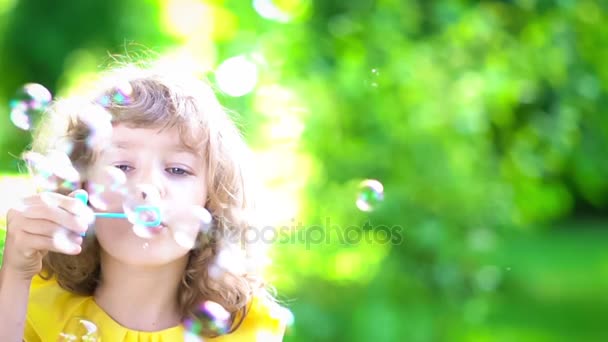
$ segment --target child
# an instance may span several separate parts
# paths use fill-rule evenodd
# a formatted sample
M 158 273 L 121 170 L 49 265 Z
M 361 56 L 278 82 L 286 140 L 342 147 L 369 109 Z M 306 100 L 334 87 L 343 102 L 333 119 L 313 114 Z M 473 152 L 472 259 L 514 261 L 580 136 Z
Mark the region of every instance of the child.
M 256 269 L 251 246 L 243 237 L 251 223 L 246 215 L 252 207 L 245 163 L 247 148 L 234 125 L 221 107 L 209 86 L 196 79 L 158 68 L 143 68 L 131 65 L 114 70 L 97 82 L 98 87 L 89 94 L 55 102 L 36 132 L 32 148 L 25 158 L 38 178 L 42 177 L 56 191 L 39 193 L 25 199 L 20 207 L 10 210 L 7 216 L 7 235 L 3 265 L 0 271 L 0 341 L 53 341 L 70 336 L 78 328 L 103 341 L 184 341 L 189 330 L 206 339 L 226 341 L 282 340 L 285 324 L 276 314 L 278 306 L 272 301 Z M 99 213 L 124 211 L 129 219 L 104 218 Z M 133 215 L 134 210 L 148 204 L 163 210 Z M 211 226 L 205 216 L 208 210 L 212 217 Z M 157 223 L 147 225 L 150 218 Z

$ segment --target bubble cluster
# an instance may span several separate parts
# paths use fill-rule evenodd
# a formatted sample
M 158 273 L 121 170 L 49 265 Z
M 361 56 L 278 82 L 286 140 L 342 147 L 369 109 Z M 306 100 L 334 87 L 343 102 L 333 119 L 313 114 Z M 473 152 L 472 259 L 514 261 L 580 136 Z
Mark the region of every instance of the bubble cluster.
M 361 182 L 359 186 L 359 190 L 356 201 L 356 206 L 361 210 L 365 212 L 370 212 L 376 209 L 379 204 L 384 200 L 384 191 L 383 186 L 378 180 L 369 179 Z
M 66 325 L 60 333 L 58 338 L 58 342 L 94 342 L 101 341 L 101 334 L 96 324 L 89 320 L 85 319 L 81 317 L 73 317 L 68 321 Z
M 111 203 L 121 203 L 127 191 L 126 184 L 126 176 L 122 170 L 112 166 L 108 166 L 97 171 L 94 176 L 95 181 L 88 181 L 86 190 L 89 194 L 89 203 L 95 208 L 102 211 L 107 211 Z
M 104 107 L 97 105 L 87 107 L 87 110 L 83 110 L 79 112 L 79 118 L 89 129 L 89 134 L 87 138 L 87 146 L 92 147 L 100 148 L 109 143 L 112 133 L 112 116 Z
M 197 336 L 201 336 L 204 331 L 211 332 L 215 334 L 220 335 L 227 333 L 231 327 L 232 321 L 230 313 L 219 304 L 212 301 L 204 301 L 198 305 L 194 313 L 194 317 L 188 318 L 183 321 L 183 326 L 188 333 Z
M 132 103 L 132 99 L 133 91 L 131 84 L 127 81 L 123 81 L 118 83 L 113 87 L 111 91 L 101 96 L 97 101 L 101 106 L 105 107 L 109 107 L 114 105 L 123 106 Z
M 80 179 L 80 174 L 73 166 L 70 159 L 64 152 L 57 150 L 51 150 L 45 155 L 32 151 L 25 153 L 24 158 L 33 176 L 34 183 L 38 189 L 42 191 L 73 190 L 77 189 Z
M 38 117 L 47 107 L 52 100 L 52 96 L 48 89 L 41 85 L 36 83 L 28 83 L 19 89 L 14 98 L 10 100 L 9 104 L 10 108 L 10 119 L 15 126 L 23 130 L 30 130 L 33 126 L 35 121 Z

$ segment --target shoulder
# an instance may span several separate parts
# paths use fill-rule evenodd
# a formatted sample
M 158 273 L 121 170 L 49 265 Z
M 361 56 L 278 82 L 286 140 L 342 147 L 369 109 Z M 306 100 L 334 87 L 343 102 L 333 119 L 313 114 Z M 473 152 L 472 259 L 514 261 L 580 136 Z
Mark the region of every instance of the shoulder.
M 45 280 L 39 276 L 35 276 L 32 281 L 29 298 L 26 323 L 26 341 L 32 340 L 36 340 L 33 336 L 43 337 L 54 336 L 58 336 L 67 321 L 74 313 L 88 298 L 76 295 L 60 287 L 54 279 Z
M 289 320 L 285 313 L 291 313 L 272 300 L 268 299 L 263 296 L 256 296 L 250 301 L 247 313 L 240 325 L 235 331 L 229 334 L 212 339 L 214 341 L 220 342 L 239 341 L 266 341 L 271 342 L 278 341 L 282 341 L 286 326 Z

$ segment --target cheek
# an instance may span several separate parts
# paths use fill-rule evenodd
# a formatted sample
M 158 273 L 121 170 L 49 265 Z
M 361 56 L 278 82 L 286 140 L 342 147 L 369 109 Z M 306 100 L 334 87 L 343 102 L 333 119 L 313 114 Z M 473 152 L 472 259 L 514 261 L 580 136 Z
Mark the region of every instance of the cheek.
M 197 205 L 204 206 L 207 201 L 207 195 L 208 195 L 206 187 L 204 184 L 196 183 L 198 184 L 181 184 L 173 186 L 169 190 L 171 193 L 171 202 L 176 204 Z
M 94 228 L 96 234 L 100 240 L 109 241 L 116 241 L 130 235 L 130 231 L 133 225 L 129 221 L 122 219 L 115 219 L 117 220 L 98 218 L 95 223 Z
M 124 196 L 120 193 L 115 191 L 108 191 L 106 187 L 97 183 L 88 183 L 85 185 L 85 189 L 89 195 L 89 203 L 96 211 L 121 212 L 124 210 L 122 208 L 124 200 Z

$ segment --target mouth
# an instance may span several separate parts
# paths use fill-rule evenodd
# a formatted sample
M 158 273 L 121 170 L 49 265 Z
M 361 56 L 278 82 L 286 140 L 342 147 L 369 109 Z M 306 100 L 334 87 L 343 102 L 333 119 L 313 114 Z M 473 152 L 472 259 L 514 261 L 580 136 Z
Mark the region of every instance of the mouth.
M 164 230 L 168 228 L 164 222 L 160 222 L 162 223 L 156 226 L 150 226 L 146 227 L 150 233 L 154 234 L 158 234 Z

